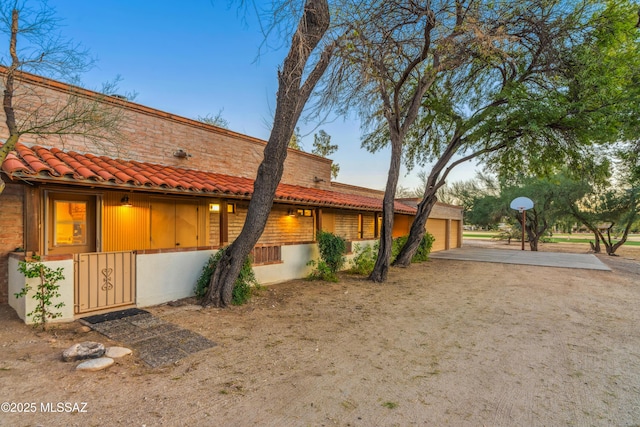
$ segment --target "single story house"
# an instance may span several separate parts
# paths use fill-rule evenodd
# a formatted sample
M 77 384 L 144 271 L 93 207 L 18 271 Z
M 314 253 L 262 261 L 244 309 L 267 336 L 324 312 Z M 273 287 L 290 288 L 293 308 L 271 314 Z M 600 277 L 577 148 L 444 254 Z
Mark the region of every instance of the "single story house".
M 72 96 L 96 100 L 123 113 L 121 128 L 127 139 L 117 142 L 97 142 L 74 134 L 51 138 L 37 138 L 25 135 L 14 151 L 9 154 L 0 171 L 7 185 L 0 197 L 0 216 L 4 219 L 0 237 L 0 303 L 9 303 L 23 320 L 34 305 L 33 299 L 13 297 L 27 281 L 18 271 L 18 263 L 34 253 L 52 268 L 63 268 L 65 279 L 61 284 L 62 320 L 70 320 L 92 313 L 132 306 L 145 307 L 192 295 L 197 278 L 210 255 L 236 238 L 244 224 L 255 177 L 265 144 L 262 140 L 207 124 L 30 74 L 20 76 L 20 85 L 51 103 Z M 267 284 L 303 277 L 309 273 L 308 261 L 319 257 L 315 239 L 317 230 L 330 231 L 342 236 L 349 242 L 372 244 L 379 236 L 383 192 L 330 181 L 331 160 L 290 148 L 267 227 L 253 251 L 254 269 L 259 282 Z M 462 208 L 437 204 L 426 227 L 436 238 L 434 250 L 461 246 Z M 398 199 L 395 205 L 395 236 L 407 234 L 416 208 Z

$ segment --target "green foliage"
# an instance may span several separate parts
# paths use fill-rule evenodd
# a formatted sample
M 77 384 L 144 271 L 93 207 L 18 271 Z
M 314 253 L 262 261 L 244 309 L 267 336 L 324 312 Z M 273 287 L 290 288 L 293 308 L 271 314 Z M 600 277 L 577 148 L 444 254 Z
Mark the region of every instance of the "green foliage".
M 369 275 L 373 270 L 376 261 L 379 248 L 379 241 L 374 245 L 364 245 L 354 244 L 354 251 L 355 255 L 352 260 L 352 266 L 348 272 L 361 275 Z
M 312 260 L 307 263 L 308 266 L 314 267 L 313 271 L 306 277 L 310 280 L 319 280 L 331 282 L 338 282 L 338 277 L 336 273 L 332 271 L 325 261 L 321 260 L 316 261 Z
M 58 268 L 54 270 L 40 262 L 40 257 L 33 257 L 34 261 L 29 262 L 25 261 L 20 261 L 18 271 L 23 274 L 26 278 L 39 278 L 40 282 L 38 285 L 32 298 L 38 301 L 36 307 L 27 316 L 32 318 L 35 325 L 41 327 L 46 331 L 46 324 L 48 320 L 57 318 L 62 316 L 62 312 L 55 312 L 51 309 L 59 309 L 66 305 L 62 302 L 54 305 L 53 299 L 61 296 L 59 292 L 60 285 L 56 283 L 64 279 L 63 268 Z M 16 298 L 26 297 L 33 288 L 27 284 L 21 291 L 15 294 Z
M 250 298 L 254 289 L 261 289 L 253 271 L 250 257 L 247 257 L 244 262 L 234 286 L 232 296 L 232 305 L 241 305 L 247 302 Z M 223 248 L 211 256 L 203 268 L 201 274 L 196 283 L 195 294 L 197 298 L 204 298 L 209 287 L 211 278 L 219 262 L 227 248 Z
M 430 254 L 435 238 L 428 232 L 426 232 L 421 241 L 418 249 L 412 259 L 412 262 L 423 262 L 428 260 L 429 252 Z
M 427 261 L 430 252 L 434 241 L 434 237 L 430 233 L 426 232 L 421 241 L 418 249 L 412 259 L 412 263 Z M 408 240 L 408 236 L 402 236 L 393 240 L 392 245 L 391 262 L 393 262 L 404 246 Z
M 369 275 L 373 270 L 377 259 L 379 248 L 379 240 L 373 245 L 354 245 L 354 251 L 355 255 L 352 261 L 352 266 L 348 272 L 361 275 Z M 413 263 L 427 261 L 435 239 L 428 231 L 423 237 L 416 253 L 412 259 Z M 408 236 L 402 236 L 393 240 L 392 245 L 391 263 L 396 258 L 402 248 L 407 242 Z
M 346 251 L 346 241 L 341 237 L 329 232 L 325 232 L 319 231 L 317 237 L 321 259 L 326 263 L 331 272 L 336 273 L 342 268 L 346 261 L 346 259 L 344 255 Z
M 310 279 L 319 279 L 329 281 L 337 281 L 337 273 L 344 265 L 347 259 L 344 255 L 346 251 L 346 241 L 341 237 L 329 232 L 319 231 L 317 237 L 321 260 L 317 262 L 311 261 L 307 264 L 315 267 L 314 271 L 309 276 Z
M 331 136 L 321 129 L 317 134 L 314 134 L 314 139 L 312 153 L 319 156 L 327 158 L 338 150 L 338 145 L 334 144 L 331 144 Z M 340 168 L 338 164 L 332 162 L 331 169 L 331 175 L 333 179 L 337 178 Z

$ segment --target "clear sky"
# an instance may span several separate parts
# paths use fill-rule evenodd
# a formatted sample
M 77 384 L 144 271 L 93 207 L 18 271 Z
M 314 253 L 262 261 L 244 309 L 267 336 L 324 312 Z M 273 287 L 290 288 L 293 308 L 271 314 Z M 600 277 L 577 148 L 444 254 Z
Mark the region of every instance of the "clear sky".
M 80 77 L 87 88 L 99 90 L 102 83 L 119 76 L 123 79 L 119 85 L 121 93 L 137 92 L 136 103 L 190 118 L 221 112 L 232 130 L 266 140 L 269 135 L 277 88 L 276 71 L 286 53 L 285 49 L 258 52 L 263 37 L 256 19 L 249 15 L 238 15 L 238 9 L 225 0 L 147 1 L 120 0 L 49 0 L 63 22 L 63 34 L 83 44 L 97 60 L 95 68 Z M 341 167 L 338 182 L 384 190 L 390 153 L 386 150 L 374 155 L 361 148 L 359 122 L 352 118 L 321 125 L 340 149 L 331 157 Z M 311 152 L 314 124 L 300 126 L 303 134 L 310 133 L 302 139 L 303 149 Z M 415 169 L 409 176 L 403 168 L 400 185 L 413 189 L 418 183 Z M 451 174 L 451 181 L 473 178 L 473 164 Z

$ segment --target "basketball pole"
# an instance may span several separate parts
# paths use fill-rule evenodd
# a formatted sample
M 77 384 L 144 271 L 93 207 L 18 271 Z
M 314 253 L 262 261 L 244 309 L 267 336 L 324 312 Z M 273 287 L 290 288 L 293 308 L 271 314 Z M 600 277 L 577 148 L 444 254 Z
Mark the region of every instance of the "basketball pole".
M 524 208 L 521 208 L 522 216 L 522 239 L 521 250 L 524 251 L 525 249 L 525 226 L 526 216 L 525 212 L 526 212 Z

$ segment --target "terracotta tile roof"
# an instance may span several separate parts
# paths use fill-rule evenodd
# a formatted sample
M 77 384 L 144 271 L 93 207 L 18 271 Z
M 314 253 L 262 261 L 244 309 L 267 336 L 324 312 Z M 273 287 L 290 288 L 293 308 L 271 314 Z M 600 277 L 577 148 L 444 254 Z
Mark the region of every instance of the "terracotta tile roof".
M 127 190 L 136 189 L 143 191 L 168 191 L 201 195 L 238 197 L 248 199 L 253 191 L 253 179 L 134 161 L 130 161 L 74 152 L 65 152 L 57 148 L 46 148 L 39 146 L 28 147 L 19 143 L 14 151 L 9 154 L 2 165 L 2 171 L 12 179 L 18 178 L 25 181 L 44 182 L 55 182 Z M 307 204 L 320 207 L 331 207 L 375 211 L 381 211 L 382 201 L 376 198 L 281 183 L 277 188 L 275 200 L 281 202 Z M 416 214 L 415 208 L 396 201 L 395 208 L 396 213 Z

